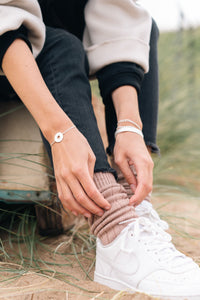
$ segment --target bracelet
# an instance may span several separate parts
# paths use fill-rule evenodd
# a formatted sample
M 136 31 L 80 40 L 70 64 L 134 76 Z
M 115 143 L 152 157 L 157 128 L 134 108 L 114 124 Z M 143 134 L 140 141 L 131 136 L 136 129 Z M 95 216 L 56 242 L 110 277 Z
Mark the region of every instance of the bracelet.
M 115 139 L 117 135 L 117 134 L 125 132 L 131 132 L 135 133 L 139 135 L 143 138 L 144 137 L 142 132 L 143 131 L 132 126 L 121 126 L 119 127 L 118 127 L 115 133 Z
M 142 130 L 140 126 L 135 122 L 129 119 L 122 119 L 124 120 L 120 120 L 119 119 L 118 124 L 126 122 L 128 122 L 134 125 L 140 130 Z
M 54 141 L 49 145 L 51 146 L 55 143 L 60 143 L 63 139 L 63 135 L 76 127 L 74 124 L 73 126 L 72 126 L 66 130 L 62 133 L 61 132 L 57 132 L 54 137 Z

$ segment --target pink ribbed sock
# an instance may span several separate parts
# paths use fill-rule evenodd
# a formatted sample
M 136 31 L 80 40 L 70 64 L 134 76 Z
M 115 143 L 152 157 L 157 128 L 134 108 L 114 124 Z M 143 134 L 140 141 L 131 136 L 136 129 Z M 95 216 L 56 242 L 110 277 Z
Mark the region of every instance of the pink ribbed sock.
M 112 173 L 105 173 L 99 172 L 94 174 L 94 181 L 98 189 L 104 197 L 111 205 L 111 209 L 105 212 L 102 217 L 94 215 L 89 221 L 91 228 L 92 233 L 101 239 L 101 241 L 104 245 L 112 242 L 127 225 L 128 223 L 123 224 L 119 224 L 119 223 L 136 217 L 134 207 L 129 205 L 129 199 L 124 188 L 118 183 L 116 181 Z

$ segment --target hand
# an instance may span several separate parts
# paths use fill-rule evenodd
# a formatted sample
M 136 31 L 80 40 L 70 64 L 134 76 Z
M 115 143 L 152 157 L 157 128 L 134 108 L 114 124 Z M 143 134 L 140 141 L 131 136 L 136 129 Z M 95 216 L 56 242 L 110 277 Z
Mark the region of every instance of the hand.
M 114 154 L 115 162 L 119 167 L 130 186 L 134 193 L 134 194 L 130 199 L 130 204 L 136 206 L 142 202 L 148 194 L 152 191 L 153 179 L 153 162 L 149 153 L 142 137 L 138 135 L 131 132 L 124 132 L 126 133 L 121 133 L 116 136 L 116 141 L 114 149 Z M 134 165 L 137 175 L 136 177 L 131 169 L 131 165 Z
M 109 209 L 110 205 L 103 197 L 97 189 L 93 180 L 94 167 L 96 158 L 85 137 L 75 128 L 64 135 L 64 137 L 61 143 L 55 143 L 52 147 L 52 152 L 55 176 L 57 185 L 58 195 L 64 207 L 71 211 L 75 215 L 81 214 L 87 217 L 91 217 L 91 214 L 103 215 L 104 211 L 103 209 Z

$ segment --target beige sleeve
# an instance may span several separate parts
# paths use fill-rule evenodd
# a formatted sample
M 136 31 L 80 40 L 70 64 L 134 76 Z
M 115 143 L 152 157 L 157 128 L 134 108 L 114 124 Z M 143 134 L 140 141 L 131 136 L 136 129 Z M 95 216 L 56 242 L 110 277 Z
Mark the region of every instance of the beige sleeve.
M 45 39 L 45 26 L 43 22 L 40 8 L 37 0 L 0 0 L 0 35 L 1 35 L 8 31 L 17 29 L 23 24 L 28 30 L 28 38 L 32 45 L 33 53 L 34 57 L 38 57 L 37 56 L 43 47 Z
M 103 67 L 109 64 L 122 61 L 127 61 L 137 63 L 147 72 L 149 67 L 149 44 L 152 21 L 151 17 L 146 10 L 139 5 L 135 0 L 89 0 L 85 8 L 86 29 L 85 29 L 83 43 L 88 56 L 90 68 L 90 73 L 91 75 Z

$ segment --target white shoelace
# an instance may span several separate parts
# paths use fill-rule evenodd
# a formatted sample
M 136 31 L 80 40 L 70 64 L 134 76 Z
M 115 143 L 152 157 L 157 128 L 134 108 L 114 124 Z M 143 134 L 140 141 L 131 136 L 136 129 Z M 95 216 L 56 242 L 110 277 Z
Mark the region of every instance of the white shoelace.
M 136 214 L 138 214 L 139 217 L 143 216 L 146 217 L 154 223 L 154 222 L 164 230 L 168 230 L 169 228 L 168 223 L 163 220 L 161 220 L 157 212 L 153 208 L 152 204 L 147 201 L 144 200 L 142 203 L 135 208 Z
M 126 235 L 125 233 L 122 246 L 122 250 L 129 253 L 133 251 L 132 249 L 127 249 L 127 239 L 130 235 L 139 242 L 141 242 L 146 249 L 149 253 L 154 255 L 159 262 L 163 264 L 168 266 L 179 267 L 188 263 L 192 260 L 181 253 L 175 248 L 171 242 L 171 236 L 167 233 L 159 226 L 155 223 L 152 222 L 148 219 L 144 217 L 138 217 L 140 218 L 135 218 L 133 222 L 128 224 L 126 228 Z M 131 222 L 128 219 L 127 222 Z

